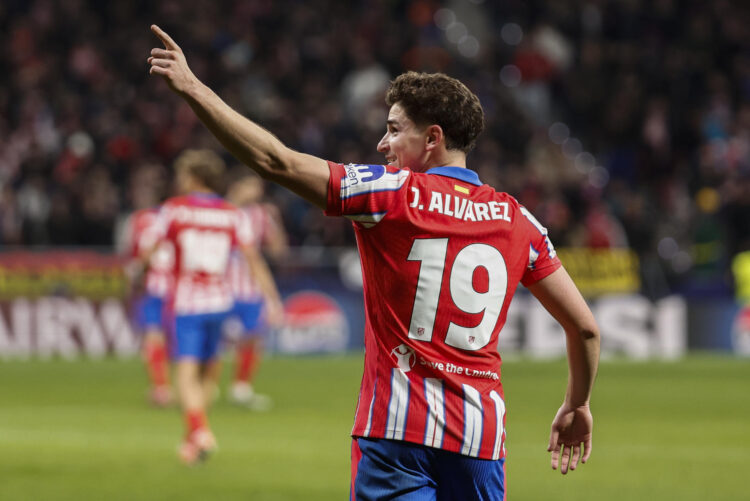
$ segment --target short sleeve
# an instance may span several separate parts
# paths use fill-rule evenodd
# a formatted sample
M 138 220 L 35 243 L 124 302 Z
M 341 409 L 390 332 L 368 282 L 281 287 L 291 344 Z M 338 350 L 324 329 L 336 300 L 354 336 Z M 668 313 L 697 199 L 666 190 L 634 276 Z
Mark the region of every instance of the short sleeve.
M 167 206 L 162 206 L 152 221 L 141 233 L 138 239 L 137 246 L 140 253 L 151 249 L 159 242 L 166 239 L 172 215 Z
M 399 190 L 403 187 L 410 174 L 409 170 L 382 165 L 369 165 L 353 164 L 345 165 L 328 162 L 330 170 L 326 215 L 333 216 L 343 216 L 365 227 L 372 227 L 383 219 L 391 208 Z
M 522 224 L 527 225 L 528 233 L 531 236 L 529 244 L 529 259 L 527 268 L 523 275 L 521 282 L 525 286 L 531 285 L 546 277 L 561 267 L 561 263 L 557 255 L 553 245 L 548 236 L 547 230 L 525 207 L 521 206 L 520 211 L 525 216 L 522 220 Z

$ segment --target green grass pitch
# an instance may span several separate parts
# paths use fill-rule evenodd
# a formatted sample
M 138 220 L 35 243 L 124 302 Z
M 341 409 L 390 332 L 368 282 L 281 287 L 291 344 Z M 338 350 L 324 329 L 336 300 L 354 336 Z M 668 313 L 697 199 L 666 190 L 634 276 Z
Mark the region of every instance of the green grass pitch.
M 269 358 L 261 368 L 256 387 L 274 397 L 275 409 L 266 413 L 251 413 L 219 401 L 210 416 L 221 450 L 205 464 L 190 469 L 179 464 L 174 453 L 183 429 L 178 410 L 156 410 L 145 404 L 144 372 L 138 360 L 0 362 L 0 500 L 191 500 L 195 499 L 310 500 L 348 499 L 350 429 L 361 371 L 361 354 L 335 357 Z M 672 363 L 603 361 L 592 405 L 595 419 L 594 449 L 590 462 L 565 477 L 551 470 L 546 450 L 548 427 L 563 395 L 566 373 L 565 362 L 509 361 L 504 367 L 508 421 L 507 483 L 510 500 L 750 500 L 750 360 L 702 355 Z

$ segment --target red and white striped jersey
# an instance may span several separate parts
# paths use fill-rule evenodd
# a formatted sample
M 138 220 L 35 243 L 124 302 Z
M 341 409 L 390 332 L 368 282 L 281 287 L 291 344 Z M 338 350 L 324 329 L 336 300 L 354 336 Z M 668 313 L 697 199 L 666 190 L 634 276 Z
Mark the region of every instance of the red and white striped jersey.
M 343 215 L 353 221 L 363 270 L 365 311 L 365 367 L 352 435 L 357 436 L 403 440 L 485 459 L 504 458 L 505 406 L 500 376 L 501 359 L 498 350 L 498 339 L 510 302 L 519 282 L 529 286 L 561 266 L 545 229 L 512 197 L 481 183 L 473 171 L 456 167 L 438 167 L 423 173 L 381 165 L 345 165 L 329 163 L 330 175 L 326 215 Z
M 228 271 L 228 278 L 236 301 L 243 302 L 255 302 L 262 299 L 262 292 L 251 273 L 246 260 L 241 252 L 234 251 L 232 254 Z M 245 216 L 246 222 L 249 226 L 247 232 L 251 235 L 249 244 L 259 249 L 265 241 L 273 223 L 270 215 L 262 204 L 254 204 L 239 208 Z
M 170 242 L 161 240 L 157 249 L 151 256 L 145 276 L 145 289 L 147 294 L 159 297 L 165 297 L 170 288 L 173 277 L 174 257 L 174 249 Z M 159 212 L 159 207 L 143 209 L 134 212 L 130 217 L 127 237 L 129 244 L 129 256 L 134 259 L 138 259 L 149 246 L 153 245 L 153 241 L 149 236 L 149 232 L 155 223 Z
M 178 315 L 218 312 L 232 309 L 233 296 L 226 276 L 230 255 L 234 248 L 248 245 L 250 241 L 249 226 L 243 214 L 235 207 L 216 195 L 199 193 L 189 195 L 171 198 L 163 204 L 154 227 L 153 240 L 167 240 L 173 244 L 175 251 L 174 285 L 168 297 L 169 304 L 173 312 Z

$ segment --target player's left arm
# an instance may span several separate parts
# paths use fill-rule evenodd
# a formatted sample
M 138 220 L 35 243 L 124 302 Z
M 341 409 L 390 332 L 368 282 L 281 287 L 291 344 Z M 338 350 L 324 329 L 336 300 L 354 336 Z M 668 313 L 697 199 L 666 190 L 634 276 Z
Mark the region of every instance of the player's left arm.
M 266 230 L 263 235 L 263 240 L 262 244 L 264 249 L 271 258 L 271 259 L 276 260 L 285 255 L 288 251 L 289 246 L 288 242 L 288 238 L 280 212 L 276 206 L 269 203 L 264 205 L 266 220 Z
M 276 325 L 280 323 L 283 317 L 283 307 L 280 295 L 275 282 L 268 266 L 260 251 L 254 245 L 246 245 L 241 247 L 242 253 L 247 263 L 253 278 L 260 288 L 263 295 L 266 300 L 266 310 L 268 317 L 268 322 L 272 325 Z
M 152 24 L 151 29 L 164 45 L 164 49 L 153 48 L 147 62 L 151 65 L 150 73 L 162 76 L 173 91 L 186 100 L 198 117 L 227 150 L 242 162 L 252 168 L 261 176 L 284 186 L 322 209 L 326 208 L 330 169 L 327 162 L 322 159 L 295 151 L 287 147 L 271 133 L 234 110 L 196 77 L 189 68 L 184 53 L 171 37 L 157 26 Z
M 142 281 L 146 272 L 151 265 L 152 259 L 161 244 L 167 237 L 171 222 L 171 216 L 168 210 L 162 205 L 159 211 L 155 221 L 151 224 L 137 236 L 137 240 L 134 244 L 136 250 L 132 265 L 133 275 L 138 281 Z
M 590 409 L 590 399 L 598 366 L 600 346 L 600 333 L 592 313 L 579 291 L 565 269 L 559 266 L 555 271 L 533 284 L 526 286 L 530 291 L 562 326 L 566 333 L 569 371 L 568 385 L 564 401 L 552 423 L 548 450 L 552 453 L 551 460 L 553 469 L 559 468 L 563 474 L 576 468 L 580 458 L 584 463 L 589 459 L 592 449 L 593 418 Z

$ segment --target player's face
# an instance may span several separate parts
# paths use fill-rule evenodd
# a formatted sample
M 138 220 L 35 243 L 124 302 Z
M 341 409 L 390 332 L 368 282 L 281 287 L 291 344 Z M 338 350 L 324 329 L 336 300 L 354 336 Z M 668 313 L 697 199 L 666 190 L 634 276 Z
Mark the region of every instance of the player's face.
M 387 121 L 387 131 L 378 144 L 377 151 L 384 154 L 388 164 L 401 168 L 407 167 L 418 172 L 422 171 L 426 158 L 426 152 L 427 136 L 425 128 L 420 128 L 407 116 L 405 110 L 396 102 L 390 109 Z

